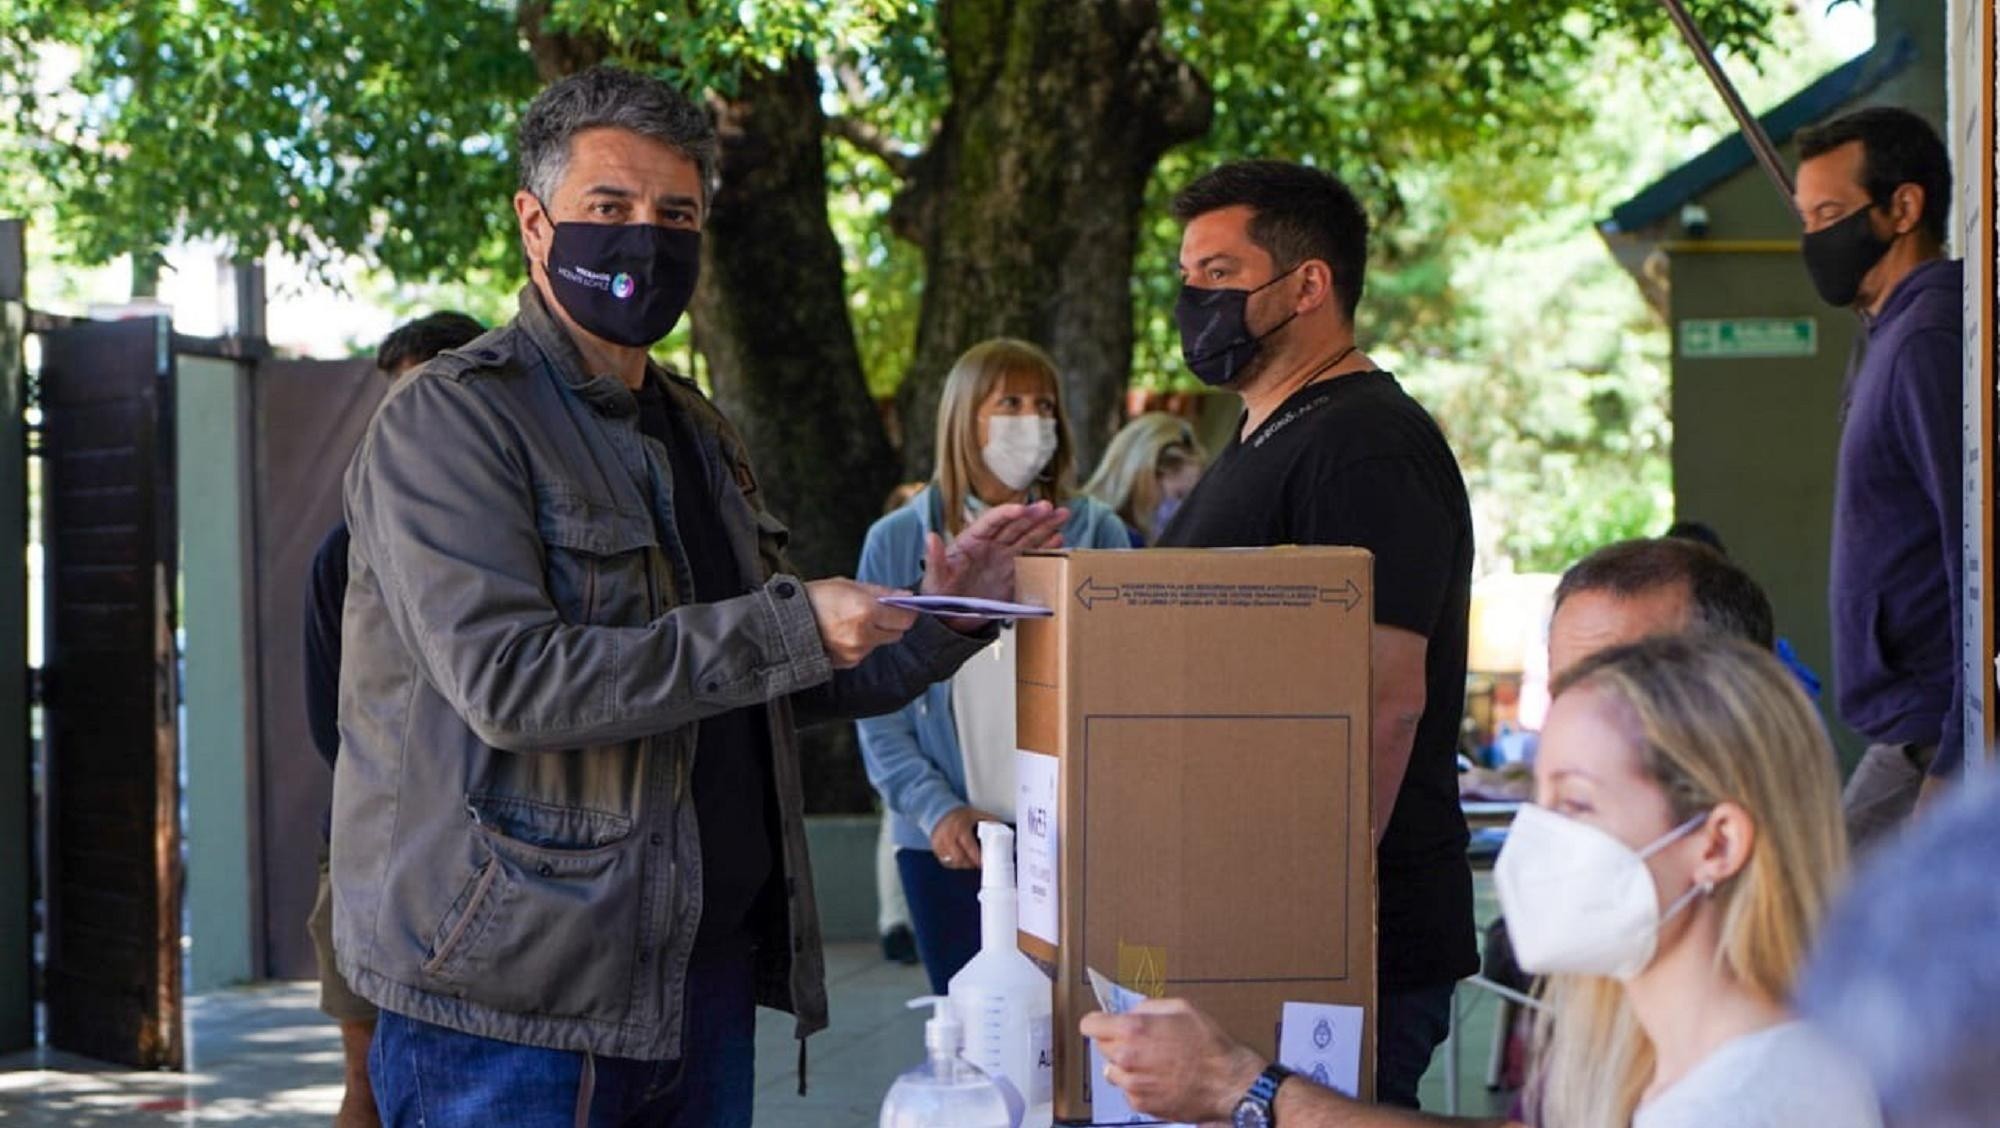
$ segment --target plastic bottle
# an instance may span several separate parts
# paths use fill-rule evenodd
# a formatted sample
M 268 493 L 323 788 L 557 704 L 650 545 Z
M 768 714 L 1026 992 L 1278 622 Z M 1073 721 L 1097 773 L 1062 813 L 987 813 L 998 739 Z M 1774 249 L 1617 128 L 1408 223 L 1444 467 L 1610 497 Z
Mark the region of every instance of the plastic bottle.
M 1009 1087 L 1024 1107 L 1023 1128 L 1049 1128 L 1053 1121 L 1052 986 L 1046 974 L 1018 948 L 1018 915 L 1013 830 L 1001 822 L 983 821 L 978 824 L 983 862 L 981 894 L 982 944 L 980 952 L 950 980 L 948 989 L 952 1007 L 965 1031 L 964 1057 Z
M 881 1109 L 879 1128 L 1019 1128 L 1019 1116 L 1008 1105 L 1002 1086 L 959 1055 L 962 1030 L 946 998 L 934 996 L 911 1000 L 909 1007 L 935 1006 L 934 1016 L 925 1024 L 926 1063 L 901 1075 L 889 1090 Z

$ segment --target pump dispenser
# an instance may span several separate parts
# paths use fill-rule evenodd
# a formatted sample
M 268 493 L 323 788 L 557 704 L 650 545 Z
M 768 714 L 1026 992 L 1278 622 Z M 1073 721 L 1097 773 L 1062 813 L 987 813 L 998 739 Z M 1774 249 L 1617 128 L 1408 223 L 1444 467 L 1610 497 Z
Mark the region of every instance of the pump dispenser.
M 911 1010 L 929 1005 L 935 1008 L 933 1017 L 925 1023 L 926 1063 L 901 1075 L 891 1088 L 881 1108 L 879 1128 L 1019 1128 L 1019 1113 L 1011 1112 L 1002 1086 L 960 1056 L 962 1028 L 946 998 L 931 996 L 909 1001 Z
M 949 998 L 965 1033 L 965 1058 L 1010 1088 L 1024 1108 L 1023 1128 L 1047 1128 L 1053 1123 L 1052 986 L 1047 975 L 1017 947 L 1018 910 L 1013 829 L 998 821 L 981 821 L 978 826 L 983 862 L 981 891 L 982 945 L 980 952 L 949 981 Z

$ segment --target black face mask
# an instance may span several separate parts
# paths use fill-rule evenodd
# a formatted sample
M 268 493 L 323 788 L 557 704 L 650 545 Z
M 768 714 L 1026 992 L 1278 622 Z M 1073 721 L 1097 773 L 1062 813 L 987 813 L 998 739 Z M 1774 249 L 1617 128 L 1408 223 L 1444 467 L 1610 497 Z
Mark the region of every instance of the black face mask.
M 699 231 L 646 224 L 609 224 L 556 222 L 545 268 L 553 294 L 580 327 L 605 340 L 628 347 L 648 347 L 666 336 L 685 311 L 698 280 L 701 237 Z
M 1886 255 L 1892 243 L 1876 234 L 1870 222 L 1873 205 L 1867 205 L 1823 229 L 1803 235 L 1802 253 L 1808 274 L 1822 299 L 1834 307 L 1849 307 L 1855 303 L 1863 277 Z
M 1296 310 L 1263 333 L 1252 335 L 1247 324 L 1247 304 L 1250 296 L 1274 284 L 1298 270 L 1297 266 L 1252 289 L 1203 289 L 1184 283 L 1177 300 L 1174 315 L 1181 339 L 1184 363 L 1205 384 L 1218 387 L 1231 383 L 1246 371 L 1264 340 L 1296 318 Z

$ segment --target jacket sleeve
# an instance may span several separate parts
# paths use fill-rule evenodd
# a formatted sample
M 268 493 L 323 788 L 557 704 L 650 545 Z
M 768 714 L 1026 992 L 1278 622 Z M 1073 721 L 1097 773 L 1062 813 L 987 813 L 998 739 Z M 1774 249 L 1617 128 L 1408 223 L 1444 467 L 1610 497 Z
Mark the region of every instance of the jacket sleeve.
M 794 705 L 802 724 L 876 716 L 904 708 L 929 685 L 950 678 L 965 661 L 997 637 L 997 627 L 990 625 L 974 635 L 961 634 L 928 615 L 920 615 L 914 627 L 896 644 L 878 648 L 856 668 L 835 672 L 829 681 L 795 697 Z M 921 541 L 909 546 L 892 526 L 899 514 L 877 521 L 866 540 L 856 579 L 889 587 L 915 590 L 920 582 Z
M 1963 528 L 1962 387 L 1959 379 L 1961 343 L 1956 335 L 1938 329 L 1913 334 L 1898 357 L 1893 381 L 1892 418 L 1911 473 L 1930 504 L 1921 518 L 1933 522 L 1943 553 L 1949 600 L 1953 687 L 1947 712 L 1942 720 L 1940 745 L 1929 772 L 1935 776 L 1956 777 L 1964 762 L 1963 577 Z
M 802 582 L 781 574 L 744 597 L 678 607 L 646 627 L 626 628 L 564 623 L 546 588 L 544 546 L 538 531 L 530 472 L 512 434 L 475 388 L 445 377 L 420 377 L 399 387 L 380 409 L 347 476 L 346 501 L 356 560 L 375 571 L 393 626 L 429 681 L 484 743 L 511 752 L 553 751 L 656 734 L 726 711 L 794 693 L 828 679 L 830 668 Z
M 954 792 L 948 779 L 922 745 L 918 725 L 919 704 L 912 702 L 891 712 L 857 721 L 857 733 L 867 774 L 889 809 L 913 820 L 927 836 L 946 813 L 966 802 Z M 869 531 L 857 571 L 859 581 L 894 587 L 910 586 L 910 568 L 897 556 L 914 556 L 919 546 L 897 536 L 890 517 L 876 523 Z

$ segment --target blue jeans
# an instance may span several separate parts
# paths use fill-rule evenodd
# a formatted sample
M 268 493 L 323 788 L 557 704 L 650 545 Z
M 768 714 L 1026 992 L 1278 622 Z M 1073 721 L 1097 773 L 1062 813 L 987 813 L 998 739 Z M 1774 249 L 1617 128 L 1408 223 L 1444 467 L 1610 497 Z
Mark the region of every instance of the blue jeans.
M 1403 991 L 1380 991 L 1378 1001 L 1376 1103 L 1412 1109 L 1419 1109 L 1418 1086 L 1437 1048 L 1448 1035 L 1455 982 Z
M 933 994 L 945 995 L 949 980 L 977 954 L 981 943 L 981 917 L 977 898 L 981 877 L 980 870 L 955 870 L 944 867 L 931 850 L 898 849 L 896 859 L 909 908 L 918 951 L 929 978 Z
M 575 1128 L 585 1063 L 584 1054 L 515 1044 L 467 1034 L 382 1010 L 368 1061 L 379 1113 L 389 1128 L 482 1128 L 503 1124 L 513 1128 Z M 587 1122 L 593 1128 L 747 1128 L 751 1124 L 754 1086 L 755 1026 L 750 960 L 747 952 L 697 960 L 688 972 L 682 1059 L 657 1062 L 599 1056 L 592 1060 L 594 1079 Z

